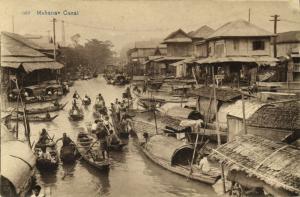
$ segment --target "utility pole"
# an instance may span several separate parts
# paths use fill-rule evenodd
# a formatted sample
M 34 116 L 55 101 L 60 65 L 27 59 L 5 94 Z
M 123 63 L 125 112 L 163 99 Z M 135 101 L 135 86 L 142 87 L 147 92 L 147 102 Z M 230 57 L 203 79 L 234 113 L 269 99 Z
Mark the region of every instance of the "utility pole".
M 280 15 L 275 14 L 275 15 L 270 16 L 274 19 L 271 20 L 269 20 L 274 22 L 274 31 L 275 37 L 273 39 L 274 52 L 274 56 L 276 59 L 277 55 L 277 40 L 276 36 L 277 32 L 277 22 L 281 20 L 279 20 Z
M 64 20 L 62 20 L 62 41 L 63 47 L 65 44 L 65 31 Z
M 251 18 L 251 8 L 249 8 L 248 13 L 248 21 L 250 24 Z
M 12 31 L 14 34 L 14 16 L 12 16 Z
M 53 18 L 53 41 L 54 47 L 53 52 L 54 56 L 54 60 L 56 60 L 56 40 L 55 25 L 56 20 L 57 19 Z

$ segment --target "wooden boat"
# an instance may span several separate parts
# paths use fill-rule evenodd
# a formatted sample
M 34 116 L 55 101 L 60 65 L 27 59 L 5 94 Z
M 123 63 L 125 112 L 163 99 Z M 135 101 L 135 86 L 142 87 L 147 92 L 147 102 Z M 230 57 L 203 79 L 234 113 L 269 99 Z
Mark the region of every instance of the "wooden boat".
M 59 159 L 56 144 L 52 141 L 51 138 L 47 144 L 42 144 L 38 142 L 35 146 L 34 150 L 35 154 L 37 157 L 36 167 L 40 170 L 44 170 L 49 171 L 57 169 L 59 163 Z M 43 146 L 44 147 L 46 148 L 46 154 L 50 155 L 48 156 L 50 157 L 45 157 L 42 151 Z
M 96 152 L 99 152 L 99 144 L 96 148 L 96 146 L 92 147 L 95 143 L 95 140 L 90 136 L 86 133 L 81 132 L 78 134 L 77 141 L 77 148 L 78 152 L 81 156 L 84 161 L 85 161 L 90 165 L 102 171 L 108 171 L 109 169 L 110 163 L 108 158 L 104 159 L 99 157 L 99 154 L 96 154 Z
M 142 107 L 146 109 L 153 109 L 154 107 L 157 108 L 161 107 L 162 105 L 166 103 L 166 100 L 164 99 L 151 98 L 147 98 L 141 97 L 140 99 L 139 97 L 137 104 Z
M 71 120 L 75 121 L 82 120 L 84 117 L 83 111 L 80 109 L 71 109 L 69 112 L 69 116 Z M 78 111 L 77 112 L 77 113 L 74 112 Z
M 33 122 L 49 122 L 53 120 L 57 117 L 59 116 L 57 115 L 55 115 L 51 117 L 50 118 L 38 116 L 28 116 L 27 119 L 28 117 L 28 121 Z M 18 116 L 18 118 L 15 116 L 13 116 L 12 115 L 11 120 L 16 121 L 16 120 L 21 121 L 23 121 L 23 116 Z
M 48 96 L 43 96 L 39 97 L 30 97 L 27 99 L 25 99 L 25 102 L 26 104 L 37 103 L 49 102 L 57 100 L 59 98 L 56 96 L 50 96 L 52 97 Z
M 76 160 L 77 151 L 76 146 L 74 142 L 71 142 L 70 144 L 66 146 L 62 146 L 60 152 L 60 157 L 62 162 L 65 163 L 74 163 Z
M 193 167 L 191 172 L 190 163 L 192 159 L 193 151 L 193 146 L 185 144 L 181 141 L 177 140 L 176 138 L 159 135 L 154 135 L 147 140 L 147 142 L 143 142 L 140 146 L 143 153 L 151 160 L 158 165 L 172 172 L 177 174 L 188 178 L 192 180 L 197 181 L 211 185 L 213 185 L 221 176 L 219 172 L 204 173 L 197 168 Z M 168 146 L 165 145 L 168 144 Z
M 26 109 L 26 114 L 38 114 L 42 113 L 53 112 L 61 110 L 67 105 L 67 101 L 65 104 L 59 104 L 58 106 L 54 106 L 54 105 L 42 108 L 32 108 Z M 23 111 L 18 111 L 19 113 L 23 113 Z

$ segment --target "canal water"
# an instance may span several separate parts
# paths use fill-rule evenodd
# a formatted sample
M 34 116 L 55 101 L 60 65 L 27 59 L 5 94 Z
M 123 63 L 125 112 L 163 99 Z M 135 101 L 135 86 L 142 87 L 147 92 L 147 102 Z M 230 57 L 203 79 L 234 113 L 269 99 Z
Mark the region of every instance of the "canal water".
M 123 152 L 115 152 L 111 154 L 112 165 L 108 174 L 103 174 L 87 164 L 83 161 L 77 161 L 74 166 L 65 166 L 60 164 L 58 170 L 54 173 L 50 173 L 42 174 L 37 171 L 37 180 L 39 184 L 43 186 L 42 192 L 50 196 L 68 197 L 101 196 L 121 197 L 164 196 L 172 197 L 181 196 L 195 197 L 198 196 L 217 196 L 212 187 L 198 182 L 189 181 L 185 178 L 171 173 L 161 168 L 145 157 L 139 149 L 135 140 L 131 138 L 128 145 Z M 68 112 L 71 107 L 72 97 L 75 90 L 83 97 L 86 94 L 90 96 L 93 102 L 97 94 L 101 93 L 106 101 L 107 106 L 117 98 L 120 100 L 125 87 L 119 87 L 106 84 L 105 80 L 100 76 L 96 79 L 76 81 L 73 87 L 70 88 L 70 93 L 66 96 L 62 98 L 60 102 L 69 102 L 64 110 L 50 115 L 59 115 L 52 123 L 31 123 L 31 143 L 36 142 L 40 133 L 42 128 L 46 128 L 50 136 L 57 140 L 65 132 L 75 141 L 79 131 L 85 130 L 87 125 L 94 121 L 92 104 L 84 109 L 84 120 L 77 122 L 70 121 L 68 118 Z M 57 145 L 61 147 L 61 140 Z M 35 106 L 43 106 L 39 104 Z

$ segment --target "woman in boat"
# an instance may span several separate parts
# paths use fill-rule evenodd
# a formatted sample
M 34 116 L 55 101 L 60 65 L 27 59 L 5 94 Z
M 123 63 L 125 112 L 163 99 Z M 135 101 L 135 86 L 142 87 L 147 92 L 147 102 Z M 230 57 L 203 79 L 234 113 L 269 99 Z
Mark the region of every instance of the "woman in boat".
M 42 132 L 38 141 L 38 143 L 46 145 L 44 144 L 48 144 L 50 139 L 49 140 L 49 135 L 44 127 L 42 130 Z
M 68 137 L 66 133 L 63 133 L 63 137 L 58 139 L 56 142 L 56 143 L 60 140 L 62 140 L 63 144 L 62 147 L 64 147 L 70 145 L 72 142 L 72 140 Z

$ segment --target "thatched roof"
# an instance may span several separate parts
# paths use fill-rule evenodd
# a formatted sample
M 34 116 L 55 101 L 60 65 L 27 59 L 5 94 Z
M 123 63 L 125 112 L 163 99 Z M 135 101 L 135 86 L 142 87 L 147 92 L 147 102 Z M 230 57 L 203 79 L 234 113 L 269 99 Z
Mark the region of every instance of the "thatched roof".
M 254 176 L 274 187 L 283 189 L 300 194 L 300 150 L 294 147 L 281 142 L 272 141 L 261 137 L 247 134 L 249 135 L 239 136 L 232 141 L 228 142 L 217 149 L 209 156 L 211 159 L 215 159 L 231 170 L 243 171 L 250 176 Z
M 188 33 L 189 36 L 193 38 L 199 38 L 204 39 L 208 37 L 208 36 L 214 32 L 214 30 L 208 26 L 206 25 L 203 26 L 196 30 Z
M 192 40 L 187 33 L 186 33 L 181 29 L 176 30 L 178 31 L 173 32 L 165 38 L 163 44 L 172 43 L 191 43 L 192 41 Z
M 237 20 L 235 21 L 229 22 L 225 24 L 216 30 L 215 32 L 208 36 L 208 39 L 214 39 L 228 37 L 268 37 L 273 36 L 275 35 L 266 30 L 248 22 L 249 21 L 241 20 Z
M 241 97 L 241 93 L 239 91 L 227 88 L 226 89 L 222 88 L 216 88 L 216 99 L 220 101 L 226 102 L 230 101 L 235 100 Z M 199 96 L 203 97 L 210 98 L 211 95 L 213 95 L 213 88 L 211 87 L 202 87 L 192 90 L 189 91 L 189 94 L 193 96 Z
M 300 103 L 298 102 L 288 102 L 284 103 L 280 103 L 272 105 L 266 105 L 262 107 L 256 112 L 247 120 L 247 124 L 250 126 L 278 129 L 295 130 L 300 130 Z
M 278 35 L 276 39 L 277 44 L 284 43 L 300 43 L 300 31 L 290 31 L 288 32 L 278 33 Z

